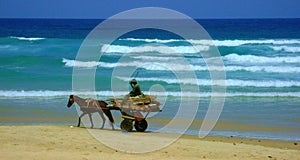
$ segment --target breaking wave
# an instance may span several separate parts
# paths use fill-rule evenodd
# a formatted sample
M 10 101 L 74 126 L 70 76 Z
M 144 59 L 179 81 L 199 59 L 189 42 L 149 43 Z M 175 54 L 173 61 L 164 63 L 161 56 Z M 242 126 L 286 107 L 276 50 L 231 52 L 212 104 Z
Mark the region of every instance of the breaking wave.
M 87 98 L 92 96 L 103 97 L 121 97 L 127 94 L 128 94 L 128 92 L 122 91 L 112 92 L 114 91 L 107 91 L 87 92 L 83 92 L 61 91 L 56 91 L 46 90 L 34 91 L 36 90 L 26 91 L 23 90 L 19 91 L 15 90 L 15 91 L 0 90 L 0 97 L 5 98 L 68 98 L 69 95 L 74 94 L 82 96 Z M 300 92 L 258 92 L 260 93 L 252 92 L 233 92 L 231 93 L 226 93 L 225 97 L 238 97 L 242 96 L 247 97 L 300 97 Z M 185 97 L 210 97 L 212 93 L 208 92 L 202 92 L 198 93 L 190 92 L 150 92 L 146 91 L 145 94 L 149 94 L 157 96 L 164 96 Z M 224 94 L 222 93 L 215 93 L 212 95 L 217 96 L 224 96 Z
M 296 81 L 289 81 L 271 80 L 265 81 L 249 80 L 229 79 L 225 80 L 225 85 L 224 81 L 216 80 L 213 82 L 209 79 L 182 79 L 178 80 L 178 79 L 158 78 L 138 78 L 138 81 L 149 81 L 164 82 L 170 84 L 186 84 L 203 86 L 222 85 L 224 85 L 223 84 L 228 87 L 277 87 L 275 88 L 282 87 L 298 87 L 300 86 L 300 82 Z M 120 77 L 116 77 L 124 81 L 130 81 L 131 78 Z
M 150 43 L 163 43 L 182 42 L 189 42 L 193 44 L 204 45 L 213 46 L 211 45 L 222 46 L 229 46 L 227 47 L 239 46 L 249 44 L 273 44 L 277 45 L 294 44 L 300 44 L 300 40 L 298 39 L 273 39 L 253 40 L 237 40 L 239 39 L 233 40 L 198 40 L 192 39 L 188 40 L 180 39 L 169 39 L 165 40 L 161 39 L 145 39 L 131 38 L 127 38 L 125 39 L 121 39 L 119 40 L 128 41 L 138 41 Z
M 143 68 L 147 70 L 166 71 L 170 70 L 183 71 L 208 71 L 208 67 L 205 65 L 187 65 L 175 63 L 165 62 L 161 62 L 157 63 L 153 62 L 145 62 L 141 61 L 125 62 L 114 63 L 104 62 L 88 61 L 84 62 L 84 61 L 71 60 L 63 58 L 62 62 L 65 63 L 66 68 L 67 67 L 81 67 L 85 68 L 100 67 L 108 68 L 121 67 L 138 67 Z M 221 71 L 225 69 L 225 71 L 240 71 L 257 72 L 278 73 L 300 73 L 300 67 L 288 66 L 245 66 L 227 65 L 229 66 L 225 66 L 225 68 L 221 67 L 213 67 L 213 66 L 209 69 L 212 70 Z
M 24 41 L 34 41 L 43 40 L 47 38 L 33 37 L 18 37 L 12 36 L 8 38 L 16 39 Z
M 229 62 L 234 63 L 238 63 L 245 64 L 250 63 L 255 64 L 276 63 L 299 63 L 300 61 L 300 56 L 288 57 L 267 57 L 263 56 L 247 55 L 240 55 L 233 53 L 234 54 L 229 54 L 223 57 L 223 59 Z
M 101 51 L 101 52 L 106 53 L 137 53 L 152 52 L 156 52 L 166 54 L 172 54 L 193 53 L 198 53 L 201 51 L 207 51 L 209 50 L 209 46 L 207 46 L 197 45 L 196 47 L 190 46 L 175 46 L 171 47 L 167 46 L 148 46 L 150 45 L 144 46 L 140 46 L 134 47 L 118 45 L 108 45 L 106 44 L 102 46 Z

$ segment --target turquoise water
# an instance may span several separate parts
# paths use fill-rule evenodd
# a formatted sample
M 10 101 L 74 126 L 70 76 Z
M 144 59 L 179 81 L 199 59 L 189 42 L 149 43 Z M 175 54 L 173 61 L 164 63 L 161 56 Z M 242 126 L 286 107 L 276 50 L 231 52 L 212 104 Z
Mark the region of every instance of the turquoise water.
M 199 88 L 200 92 L 183 95 L 187 98 L 200 97 L 200 104 L 195 120 L 203 119 L 208 107 L 211 88 L 211 82 L 209 73 L 205 63 L 199 52 L 194 50 L 191 45 L 176 35 L 165 31 L 154 29 L 144 29 L 131 32 L 123 35 L 112 44 L 99 43 L 103 55 L 99 61 L 77 61 L 76 57 L 79 47 L 87 35 L 101 20 L 5 19 L 0 19 L 0 108 L 1 124 L 37 124 L 41 123 L 70 124 L 76 123 L 76 108 L 66 109 L 68 95 L 72 94 L 72 74 L 74 68 L 86 70 L 96 68 L 95 84 L 97 97 L 104 100 L 114 95 L 121 97 L 128 91 L 113 93 L 111 88 L 112 82 L 127 83 L 131 77 L 112 77 L 113 70 L 117 67 L 127 68 L 136 67 L 139 73 L 137 79 L 145 93 L 149 93 L 152 86 L 158 84 L 164 88 L 166 92 L 154 92 L 159 97 L 167 96 L 167 101 L 161 113 L 155 115 L 150 119 L 171 119 L 176 114 L 180 100 L 181 92 L 180 85 Z M 212 135 L 250 137 L 271 139 L 300 140 L 300 122 L 300 73 L 300 19 L 251 19 L 247 20 L 197 20 L 210 34 L 219 50 L 226 69 L 226 84 L 227 89 L 225 105 L 219 122 L 231 123 L 233 127 L 218 127 L 213 130 Z M 197 82 L 187 78 L 178 83 L 175 74 L 161 65 L 170 66 L 178 73 L 189 71 L 196 72 Z M 192 39 L 193 45 L 202 45 L 202 53 L 208 53 L 211 46 L 201 39 Z M 190 65 L 189 67 L 176 63 L 176 59 L 183 56 Z M 196 134 L 201 124 L 196 124 L 188 130 L 186 134 Z M 150 124 L 150 130 L 154 130 L 166 124 L 154 122 Z M 163 45 L 184 54 L 180 55 L 162 49 L 159 45 Z M 257 126 L 262 128 L 248 130 L 233 126 Z M 130 53 L 126 54 L 129 62 L 119 62 L 120 58 L 130 51 Z M 116 112 L 114 117 L 119 118 L 120 114 Z M 140 46 L 144 48 L 137 50 L 133 50 Z M 81 94 L 85 97 L 90 97 L 85 93 Z

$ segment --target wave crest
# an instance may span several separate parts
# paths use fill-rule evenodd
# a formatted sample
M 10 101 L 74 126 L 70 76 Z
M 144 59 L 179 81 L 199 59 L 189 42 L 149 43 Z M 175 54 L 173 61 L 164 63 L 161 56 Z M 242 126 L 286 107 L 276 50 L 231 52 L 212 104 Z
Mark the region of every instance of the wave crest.
M 18 37 L 12 36 L 8 38 L 16 39 L 24 41 L 37 41 L 46 39 L 47 38 L 33 37 Z
M 203 46 L 199 45 L 195 47 L 191 46 L 176 46 L 172 47 L 164 46 L 140 46 L 134 47 L 118 45 L 108 45 L 106 44 L 102 46 L 101 51 L 101 52 L 106 53 L 137 53 L 152 52 L 156 52 L 164 54 L 178 54 L 187 53 L 189 54 L 194 53 L 198 53 L 201 51 L 207 51 L 209 50 L 209 46 Z
M 0 90 L 0 97 L 11 98 L 48 98 L 46 99 L 53 98 L 65 98 L 67 99 L 69 95 L 74 94 L 87 98 L 92 96 L 105 97 L 122 97 L 127 94 L 128 94 L 128 92 L 122 91 L 115 91 L 117 92 L 109 91 L 85 92 L 62 91 L 58 91 L 44 90 L 37 91 L 33 90 L 29 91 L 23 91 L 25 90 L 19 91 L 15 90 L 15 91 Z M 238 97 L 242 96 L 247 97 L 300 97 L 300 92 L 258 92 L 260 93 L 252 92 L 230 92 L 225 94 L 226 97 Z M 200 93 L 190 92 L 150 92 L 146 91 L 145 94 L 149 94 L 157 96 L 161 96 L 188 97 L 210 97 L 212 93 L 208 92 L 198 92 Z M 224 96 L 224 94 L 222 93 L 214 93 L 213 95 L 218 97 L 219 96 Z
M 273 87 L 277 88 L 282 87 L 298 87 L 300 86 L 300 82 L 296 81 L 287 81 L 273 80 L 265 81 L 249 80 L 229 79 L 227 79 L 226 82 L 225 86 L 230 87 Z M 216 80 L 213 82 L 209 79 L 196 79 L 196 82 L 195 79 L 183 79 L 177 80 L 179 79 L 157 78 L 138 78 L 138 81 L 149 81 L 164 82 L 170 84 L 186 84 L 202 86 L 209 86 L 216 85 L 216 86 L 224 84 L 224 81 Z M 117 77 L 117 78 L 127 82 L 128 81 L 130 81 L 130 78 L 121 77 Z
M 70 60 L 63 58 L 62 62 L 65 63 L 66 68 L 67 67 L 82 67 L 86 68 L 99 67 L 109 68 L 120 67 L 139 67 L 143 68 L 147 70 L 158 71 L 166 71 L 170 70 L 183 71 L 208 71 L 208 68 L 206 65 L 185 65 L 176 63 L 164 62 L 154 63 L 156 62 L 150 62 L 136 61 L 130 62 L 110 63 L 106 62 L 86 61 L 86 62 L 74 60 Z M 286 66 L 259 66 L 261 65 L 255 66 L 237 66 L 233 65 L 233 66 L 216 67 L 212 66 L 209 68 L 210 70 L 219 71 L 233 71 L 231 72 L 238 71 L 258 72 L 277 73 L 300 73 L 300 67 Z
M 253 40 L 241 40 L 237 39 L 233 40 L 199 40 L 191 39 L 187 40 L 181 39 L 169 39 L 165 40 L 161 39 L 145 39 L 131 38 L 127 38 L 125 39 L 121 39 L 119 40 L 128 41 L 138 41 L 150 43 L 163 43 L 182 42 L 189 42 L 193 44 L 203 45 L 214 46 L 212 45 L 221 46 L 226 46 L 231 47 L 244 45 L 249 44 L 273 44 L 277 45 L 292 44 L 300 44 L 300 40 L 296 39 L 273 39 Z
M 235 63 L 241 64 L 245 64 L 249 63 L 256 64 L 275 63 L 299 63 L 300 61 L 300 56 L 288 57 L 267 57 L 263 56 L 247 55 L 240 55 L 233 53 L 231 54 L 229 54 L 223 57 L 224 60 Z
M 86 68 L 96 67 L 101 64 L 100 63 L 100 62 L 93 61 L 89 61 L 85 62 L 81 61 L 71 60 L 63 58 L 62 62 L 65 63 L 65 66 L 70 67 L 88 67 Z

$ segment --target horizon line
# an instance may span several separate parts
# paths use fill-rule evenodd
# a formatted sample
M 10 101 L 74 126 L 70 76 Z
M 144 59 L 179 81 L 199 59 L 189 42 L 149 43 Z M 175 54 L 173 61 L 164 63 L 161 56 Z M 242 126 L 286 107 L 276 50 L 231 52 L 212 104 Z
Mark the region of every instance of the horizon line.
M 295 18 L 289 17 L 257 17 L 258 18 L 252 17 L 240 17 L 220 18 L 216 18 L 210 17 L 212 18 L 194 18 L 192 19 L 199 20 L 245 20 L 264 19 L 300 19 L 300 17 Z M 105 20 L 108 18 L 69 18 L 59 17 L 61 18 L 53 17 L 54 18 L 48 17 L 41 18 L 37 17 L 0 17 L 0 19 L 38 19 L 46 19 L 69 20 Z M 135 17 L 134 19 L 136 19 Z

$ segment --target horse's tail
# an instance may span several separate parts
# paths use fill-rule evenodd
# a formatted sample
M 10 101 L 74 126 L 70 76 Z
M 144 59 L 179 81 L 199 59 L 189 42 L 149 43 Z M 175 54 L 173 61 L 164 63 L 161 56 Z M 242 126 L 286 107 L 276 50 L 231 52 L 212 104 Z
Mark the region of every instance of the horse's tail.
M 114 123 L 114 121 L 111 111 L 107 108 L 106 107 L 108 104 L 104 101 L 98 101 L 99 105 L 101 106 L 102 110 L 107 117 L 108 117 L 111 123 Z
M 108 109 L 104 109 L 103 111 L 105 114 L 109 119 L 111 123 L 114 123 L 114 120 L 110 110 Z

